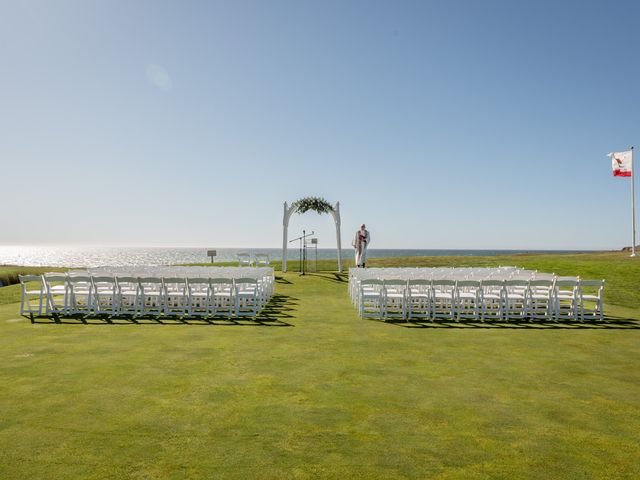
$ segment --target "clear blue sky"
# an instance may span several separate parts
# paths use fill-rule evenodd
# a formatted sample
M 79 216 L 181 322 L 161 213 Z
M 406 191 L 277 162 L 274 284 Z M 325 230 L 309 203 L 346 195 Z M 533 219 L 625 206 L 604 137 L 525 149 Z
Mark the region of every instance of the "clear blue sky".
M 85 244 L 280 247 L 283 203 L 311 194 L 341 202 L 344 245 L 361 222 L 366 222 L 372 234 L 372 248 L 618 248 L 630 244 L 630 179 L 613 178 L 606 153 L 640 143 L 640 2 L 630 1 L 226 1 L 24 1 L 4 1 L 0 5 L 0 149 L 1 176 L 0 244 Z M 318 231 L 321 247 L 335 246 L 332 219 L 312 213 L 292 219 L 290 237 L 303 228 Z

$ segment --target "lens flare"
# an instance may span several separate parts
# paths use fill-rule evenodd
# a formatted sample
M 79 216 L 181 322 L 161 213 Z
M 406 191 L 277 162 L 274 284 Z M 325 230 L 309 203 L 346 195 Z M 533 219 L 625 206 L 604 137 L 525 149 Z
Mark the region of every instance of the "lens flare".
M 172 81 L 169 75 L 164 67 L 155 64 L 147 65 L 146 73 L 147 77 L 151 83 L 161 90 L 165 91 L 169 91 L 172 87 Z

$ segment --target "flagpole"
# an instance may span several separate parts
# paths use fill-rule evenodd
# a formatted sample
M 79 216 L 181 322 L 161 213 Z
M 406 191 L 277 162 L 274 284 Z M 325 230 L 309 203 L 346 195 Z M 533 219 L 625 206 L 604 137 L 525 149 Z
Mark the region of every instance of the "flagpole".
M 633 145 L 631 148 L 631 185 L 632 207 L 632 250 L 631 257 L 635 257 L 636 255 L 635 249 L 636 245 L 636 226 L 635 203 L 635 193 L 634 189 L 635 177 L 635 172 L 633 166 Z

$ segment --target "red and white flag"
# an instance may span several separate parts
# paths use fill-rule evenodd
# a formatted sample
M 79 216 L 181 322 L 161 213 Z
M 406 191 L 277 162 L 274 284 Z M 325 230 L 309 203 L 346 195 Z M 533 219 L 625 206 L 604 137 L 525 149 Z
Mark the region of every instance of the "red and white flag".
M 613 152 L 608 154 L 609 157 L 611 157 L 613 173 L 614 176 L 632 177 L 632 164 L 633 166 L 632 157 L 632 150 L 622 152 Z

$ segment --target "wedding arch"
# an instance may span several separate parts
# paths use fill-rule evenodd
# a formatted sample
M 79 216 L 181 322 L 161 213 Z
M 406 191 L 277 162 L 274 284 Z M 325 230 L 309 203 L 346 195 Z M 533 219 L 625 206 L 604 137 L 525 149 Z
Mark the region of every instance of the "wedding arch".
M 340 221 L 339 201 L 333 206 L 324 199 L 319 197 L 306 197 L 293 202 L 289 207 L 285 200 L 284 204 L 283 229 L 283 246 L 282 269 L 283 273 L 287 271 L 287 261 L 286 257 L 288 242 L 288 227 L 290 218 L 293 213 L 298 213 L 302 214 L 308 211 L 314 211 L 319 214 L 330 213 L 334 220 L 336 231 L 338 268 L 339 272 L 342 272 Z

